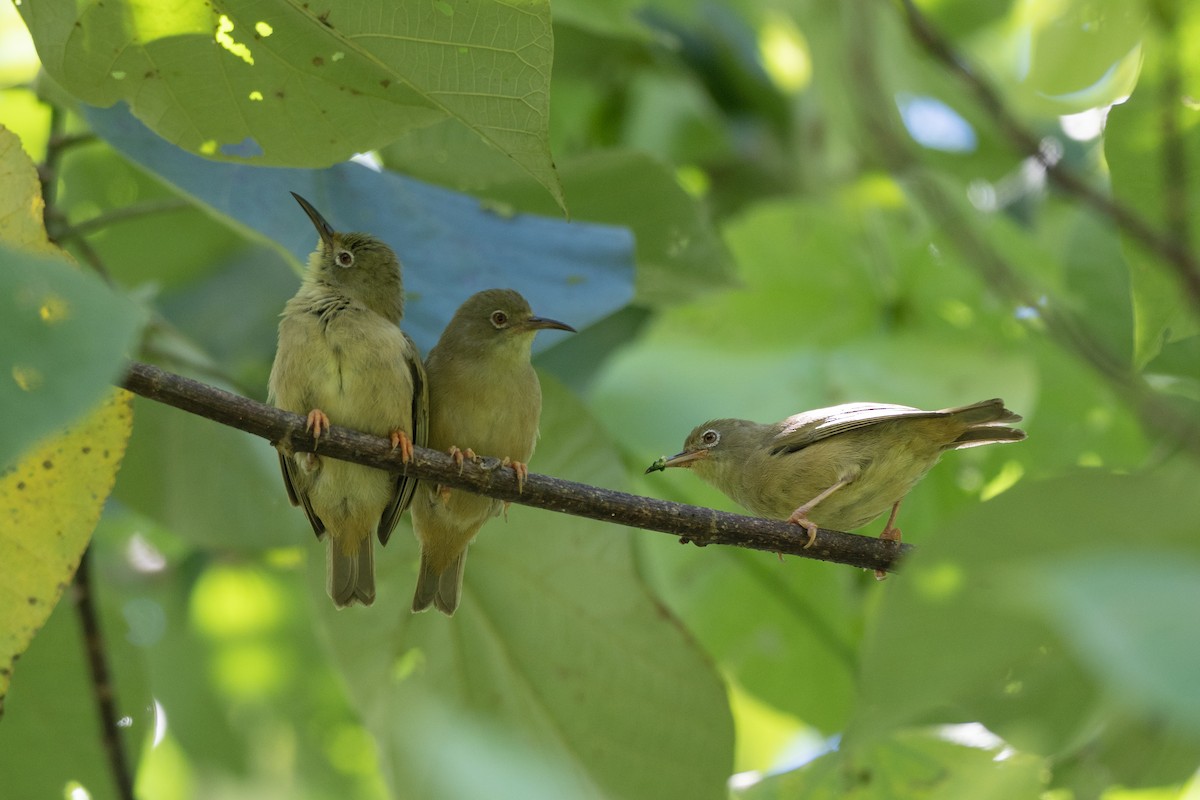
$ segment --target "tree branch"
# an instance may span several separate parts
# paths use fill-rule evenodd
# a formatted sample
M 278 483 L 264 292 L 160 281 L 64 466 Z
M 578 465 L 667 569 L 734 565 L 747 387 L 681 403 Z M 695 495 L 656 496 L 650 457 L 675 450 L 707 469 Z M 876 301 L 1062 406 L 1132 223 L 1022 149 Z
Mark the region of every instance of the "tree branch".
M 932 56 L 942 63 L 974 93 L 980 104 L 1014 146 L 1025 154 L 1038 160 L 1050 180 L 1063 191 L 1077 198 L 1108 218 L 1127 235 L 1155 254 L 1171 268 L 1182 285 L 1194 308 L 1200 309 L 1200 263 L 1173 225 L 1170 233 L 1163 233 L 1135 211 L 1087 182 L 1060 161 L 1047 156 L 1038 137 L 1024 127 L 1005 105 L 999 92 L 963 60 L 944 37 L 920 11 L 913 0 L 901 0 L 913 38 Z M 1171 142 L 1165 157 L 1169 159 Z
M 414 448 L 414 458 L 406 466 L 388 440 L 335 426 L 316 443 L 305 429 L 305 418 L 145 364 L 133 362 L 120 385 L 142 396 L 288 446 L 299 452 L 319 452 L 326 456 L 404 474 L 520 504 L 679 536 L 682 543 L 730 545 L 845 564 L 867 569 L 893 570 L 897 561 L 913 549 L 911 545 L 821 528 L 813 547 L 804 550 L 806 537 L 798 527 L 783 521 L 762 519 L 624 493 L 532 473 L 519 487 L 515 473 L 492 457 L 459 466 L 445 453 L 420 447 Z
M 101 729 L 103 743 L 119 798 L 123 800 L 135 800 L 132 774 L 121 740 L 114 690 L 108 667 L 107 652 L 94 597 L 94 589 L 90 576 L 91 549 L 89 545 L 81 558 L 74 579 L 74 603 L 81 625 Z

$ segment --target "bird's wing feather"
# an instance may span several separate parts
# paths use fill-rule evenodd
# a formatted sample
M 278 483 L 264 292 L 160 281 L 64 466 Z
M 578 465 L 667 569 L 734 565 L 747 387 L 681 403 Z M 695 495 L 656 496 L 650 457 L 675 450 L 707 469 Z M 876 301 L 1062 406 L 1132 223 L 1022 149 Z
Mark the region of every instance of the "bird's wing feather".
M 925 411 L 907 406 L 877 403 L 851 403 L 803 412 L 792 416 L 782 422 L 780 431 L 773 437 L 771 454 L 776 455 L 795 452 L 822 440 L 850 431 L 901 418 L 929 418 L 945 416 L 944 411 Z
M 412 424 L 412 440 L 415 445 L 425 447 L 428 441 L 429 391 L 425 369 L 420 359 L 418 350 L 407 334 L 402 334 L 408 345 L 407 367 L 412 377 L 413 393 L 411 414 Z M 391 501 L 381 517 L 377 532 L 380 544 L 385 546 L 403 511 L 410 505 L 418 480 L 397 474 Z
M 279 455 L 281 470 L 286 490 L 290 501 L 294 507 L 301 504 L 318 540 L 325 532 L 325 526 L 323 522 L 313 509 L 307 492 L 297 488 L 297 481 L 293 471 L 295 467 L 293 460 L 281 451 Z

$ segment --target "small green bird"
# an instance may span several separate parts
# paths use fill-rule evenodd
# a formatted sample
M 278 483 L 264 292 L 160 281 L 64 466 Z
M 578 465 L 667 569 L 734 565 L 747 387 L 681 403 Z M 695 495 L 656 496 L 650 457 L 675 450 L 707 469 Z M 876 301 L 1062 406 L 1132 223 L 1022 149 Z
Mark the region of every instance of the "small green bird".
M 424 369 L 413 341 L 398 328 L 404 305 L 401 265 L 392 249 L 367 233 L 337 233 L 309 202 L 292 193 L 320 234 L 318 248 L 310 257 L 302 285 L 281 314 L 278 349 L 269 379 L 268 403 L 307 416 L 307 427 L 317 440 L 329 427 L 331 418 L 346 427 L 389 438 L 407 463 L 415 443 L 424 446 L 428 431 L 428 392 Z M 319 540 L 327 536 L 327 590 L 336 607 L 343 608 L 357 602 L 370 606 L 375 597 L 372 533 L 384 545 L 415 492 L 416 479 L 309 453 L 293 453 L 285 442 L 277 445 L 285 484 L 291 504 L 302 506 Z
M 514 290 L 491 289 L 472 295 L 458 310 L 425 361 L 430 387 L 429 447 L 450 452 L 457 460 L 478 458 L 474 453 L 503 459 L 523 479 L 537 439 L 541 405 L 541 387 L 529 357 L 536 332 L 543 329 L 576 330 L 563 322 L 534 316 L 527 300 Z M 412 505 L 413 528 L 421 548 L 420 568 L 412 609 L 419 613 L 431 605 L 451 616 L 458 606 L 468 545 L 488 519 L 499 514 L 505 503 L 488 497 L 421 482 Z
M 891 507 L 891 513 L 881 537 L 899 541 L 901 532 L 893 526 L 902 499 L 937 462 L 944 451 L 1026 439 L 1024 431 L 1001 424 L 1020 421 L 1021 417 L 1005 408 L 1001 399 L 992 399 L 961 407 L 929 412 L 897 404 L 853 403 L 807 411 L 770 425 L 735 419 L 715 419 L 696 427 L 686 439 L 682 453 L 657 460 L 645 472 L 685 466 L 757 516 L 786 520 L 808 530 L 807 548 L 815 542 L 818 526 L 847 532 L 867 524 Z

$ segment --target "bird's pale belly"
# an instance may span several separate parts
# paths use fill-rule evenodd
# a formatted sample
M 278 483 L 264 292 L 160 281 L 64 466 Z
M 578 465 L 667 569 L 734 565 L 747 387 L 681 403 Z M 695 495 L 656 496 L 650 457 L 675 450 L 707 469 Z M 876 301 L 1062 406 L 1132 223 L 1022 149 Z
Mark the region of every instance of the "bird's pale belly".
M 349 335 L 336 324 L 331 324 L 317 346 L 324 346 L 329 352 L 329 358 L 321 360 L 325 366 L 313 379 L 312 389 L 319 407 L 328 415 L 332 423 L 378 435 L 400 428 L 412 433 L 411 403 L 402 400 L 412 396 L 414 390 L 409 370 L 404 368 L 407 344 L 398 328 L 382 321 L 370 336 L 363 336 L 361 327 L 355 330 L 355 335 Z

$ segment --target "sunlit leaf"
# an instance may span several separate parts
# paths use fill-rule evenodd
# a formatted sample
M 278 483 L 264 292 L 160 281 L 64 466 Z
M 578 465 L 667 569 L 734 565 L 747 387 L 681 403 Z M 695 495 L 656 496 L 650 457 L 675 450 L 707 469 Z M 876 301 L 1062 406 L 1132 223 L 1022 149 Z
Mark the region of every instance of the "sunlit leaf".
M 163 7 L 127 0 L 62 9 L 49 2 L 30 0 L 19 5 L 45 68 L 74 95 L 89 103 L 106 107 L 124 99 L 160 136 L 195 154 L 264 164 L 321 167 L 385 144 L 406 130 L 451 116 L 514 159 L 561 203 L 562 197 L 548 146 L 549 79 L 554 44 L 547 1 L 478 0 L 472 3 L 351 4 L 343 1 L 319 6 L 239 0 L 214 5 L 194 0 Z
M 7 690 L 13 665 L 50 614 L 73 577 L 117 474 L 132 425 L 131 395 L 118 389 L 94 412 L 65 431 L 38 444 L 0 478 L 0 562 L 6 566 L 0 573 L 0 704 Z
M 0 241 L 12 247 L 46 255 L 57 255 L 60 250 L 48 241 L 43 221 L 44 204 L 36 168 L 22 148 L 20 138 L 0 124 L 0 184 L 6 188 L 0 196 Z
M 992 737 L 985 738 L 979 745 L 970 745 L 930 731 L 913 730 L 897 734 L 889 739 L 860 747 L 844 744 L 840 750 L 825 755 L 797 770 L 771 776 L 734 796 L 746 800 L 785 800 L 802 797 L 806 800 L 887 800 L 891 798 L 922 798 L 926 800 L 957 800 L 968 796 L 976 800 L 1011 800 L 1018 798 L 1033 800 L 1041 795 L 1044 788 L 1044 766 L 1039 759 L 1021 755 L 1000 757 L 1000 748 Z
M 1166 21 L 1166 29 L 1152 28 L 1148 40 L 1156 45 L 1148 54 L 1137 92 L 1109 112 L 1105 129 L 1104 148 L 1115 197 L 1167 236 L 1194 243 L 1200 233 L 1193 210 L 1200 201 L 1200 183 L 1195 172 L 1171 164 L 1200 147 L 1200 121 L 1175 82 L 1181 80 L 1179 59 L 1192 56 L 1178 29 L 1200 26 L 1200 11 L 1192 4 L 1178 5 L 1179 20 Z M 1127 235 L 1123 242 L 1131 265 L 1132 297 L 1136 323 L 1135 356 L 1139 366 L 1148 363 L 1167 344 L 1200 332 L 1200 314 L 1181 286 L 1177 272 L 1159 253 L 1151 251 Z

